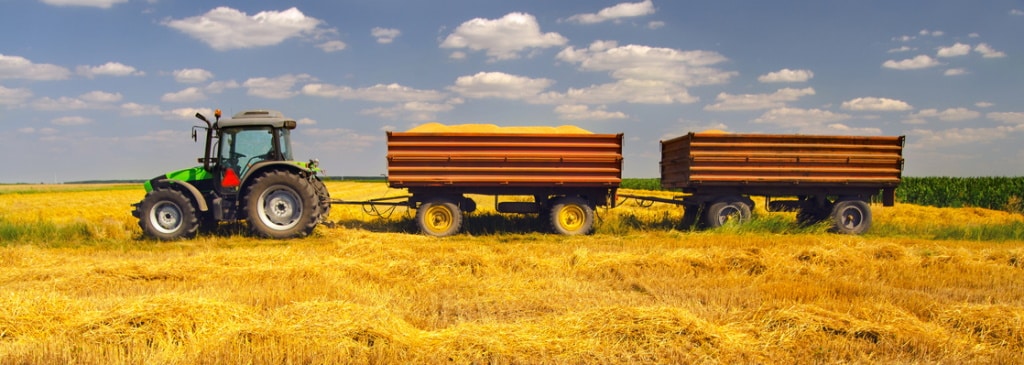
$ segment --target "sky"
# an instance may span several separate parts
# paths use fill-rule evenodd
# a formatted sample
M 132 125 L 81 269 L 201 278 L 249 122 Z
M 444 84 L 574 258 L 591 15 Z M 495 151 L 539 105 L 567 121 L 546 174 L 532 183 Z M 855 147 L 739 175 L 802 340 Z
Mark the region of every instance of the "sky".
M 426 122 L 450 124 L 486 123 L 504 126 L 579 126 L 596 133 L 625 133 L 623 177 L 658 177 L 661 141 L 695 131 L 714 129 L 743 133 L 906 136 L 904 176 L 1024 176 L 1024 1 L 1001 0 L 795 0 L 789 1 L 721 0 L 527 0 L 505 1 L 456 0 L 212 1 L 128 0 L 0 0 L 0 154 L 5 155 L 0 183 L 48 183 L 87 180 L 145 179 L 195 165 L 203 144 L 191 139 L 191 127 L 202 124 L 192 115 L 222 109 L 226 117 L 247 109 L 274 109 L 300 122 L 292 137 L 297 160 L 317 158 L 330 176 L 379 176 L 386 171 L 385 131 L 404 131 Z

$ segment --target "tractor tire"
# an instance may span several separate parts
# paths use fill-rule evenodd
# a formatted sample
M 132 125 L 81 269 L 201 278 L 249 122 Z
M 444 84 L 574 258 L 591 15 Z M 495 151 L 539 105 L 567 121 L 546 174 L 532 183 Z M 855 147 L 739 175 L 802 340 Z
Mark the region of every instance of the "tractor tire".
M 191 200 L 179 191 L 171 189 L 157 189 L 148 193 L 138 207 L 138 223 L 144 234 L 149 237 L 161 240 L 173 240 L 191 238 L 195 236 L 199 225 L 195 208 Z
M 248 188 L 244 198 L 247 221 L 251 232 L 258 236 L 279 239 L 286 239 L 306 236 L 312 233 L 318 222 L 319 203 L 316 191 L 312 183 L 307 179 L 295 173 L 275 169 L 255 178 Z
M 551 208 L 549 216 L 552 229 L 555 233 L 566 235 L 584 235 L 592 233 L 594 222 L 594 212 L 592 208 L 585 199 L 578 197 L 563 197 L 555 200 Z
M 317 223 L 326 223 L 331 209 L 330 196 L 329 192 L 324 183 L 319 178 L 312 178 L 311 182 L 316 192 L 319 203 L 317 206 L 319 208 L 317 216 Z
M 458 233 L 462 225 L 463 215 L 461 210 L 455 203 L 448 199 L 442 198 L 435 198 L 423 203 L 417 208 L 415 219 L 417 226 L 421 233 L 431 236 L 440 237 L 450 236 Z
M 704 223 L 709 228 L 717 228 L 722 226 L 731 221 L 736 220 L 738 224 L 749 220 L 751 216 L 751 208 L 745 200 L 734 198 L 729 198 L 717 201 L 707 206 L 704 212 Z
M 845 234 L 858 235 L 867 231 L 870 227 L 872 223 L 872 217 L 870 207 L 866 202 L 858 200 L 846 200 L 835 203 L 831 215 L 833 225 L 831 231 L 836 233 Z

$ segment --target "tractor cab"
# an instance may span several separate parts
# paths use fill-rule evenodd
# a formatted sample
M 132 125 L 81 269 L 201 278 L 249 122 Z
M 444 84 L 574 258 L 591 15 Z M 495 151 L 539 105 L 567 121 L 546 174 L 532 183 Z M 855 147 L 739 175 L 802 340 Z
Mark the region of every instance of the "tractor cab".
M 231 119 L 219 120 L 211 126 L 216 134 L 212 137 L 217 140 L 212 149 L 208 149 L 208 155 L 216 154 L 213 158 L 204 158 L 208 163 L 207 170 L 220 177 L 220 188 L 237 188 L 246 175 L 262 162 L 271 161 L 293 161 L 290 132 L 297 124 L 294 120 L 284 117 L 279 111 L 257 110 L 237 113 Z

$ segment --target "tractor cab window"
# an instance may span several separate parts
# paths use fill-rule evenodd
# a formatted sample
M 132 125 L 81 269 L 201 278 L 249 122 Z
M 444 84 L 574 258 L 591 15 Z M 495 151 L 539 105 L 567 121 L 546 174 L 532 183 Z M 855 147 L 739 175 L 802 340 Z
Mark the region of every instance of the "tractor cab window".
M 219 147 L 219 158 L 223 167 L 233 169 L 238 176 L 243 176 L 251 166 L 264 160 L 276 158 L 275 153 L 273 128 L 268 127 L 260 128 L 233 128 L 221 130 L 221 135 Z
M 281 150 L 281 160 L 289 161 L 294 160 L 293 153 L 291 149 L 290 134 L 290 130 L 281 128 L 283 129 L 278 129 L 279 135 L 278 145 Z

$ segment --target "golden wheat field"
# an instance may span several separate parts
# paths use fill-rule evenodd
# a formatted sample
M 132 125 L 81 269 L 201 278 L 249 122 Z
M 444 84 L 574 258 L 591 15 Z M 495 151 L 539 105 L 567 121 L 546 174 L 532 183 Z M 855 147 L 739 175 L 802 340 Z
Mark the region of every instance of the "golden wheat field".
M 79 186 L 2 186 L 0 195 L 0 364 L 335 364 L 339 363 L 506 364 L 763 364 L 863 363 L 898 364 L 1024 364 L 1024 242 L 1014 239 L 937 238 L 936 232 L 973 227 L 1020 227 L 1024 216 L 981 209 L 942 209 L 901 204 L 888 208 L 875 206 L 875 227 L 865 236 L 839 236 L 814 228 L 798 229 L 786 214 L 758 211 L 754 229 L 730 226 L 713 231 L 687 232 L 672 225 L 683 215 L 677 207 L 661 204 L 641 208 L 633 203 L 600 212 L 596 234 L 574 238 L 540 233 L 530 217 L 494 216 L 492 197 L 476 197 L 481 209 L 466 219 L 464 234 L 438 239 L 412 233 L 411 214 L 401 207 L 377 217 L 354 205 L 334 206 L 331 215 L 335 228 L 319 227 L 310 238 L 283 241 L 250 238 L 231 225 L 189 241 L 161 242 L 143 240 L 128 206 L 143 197 L 141 185 Z M 361 199 L 404 194 L 381 183 L 328 182 L 334 198 Z

